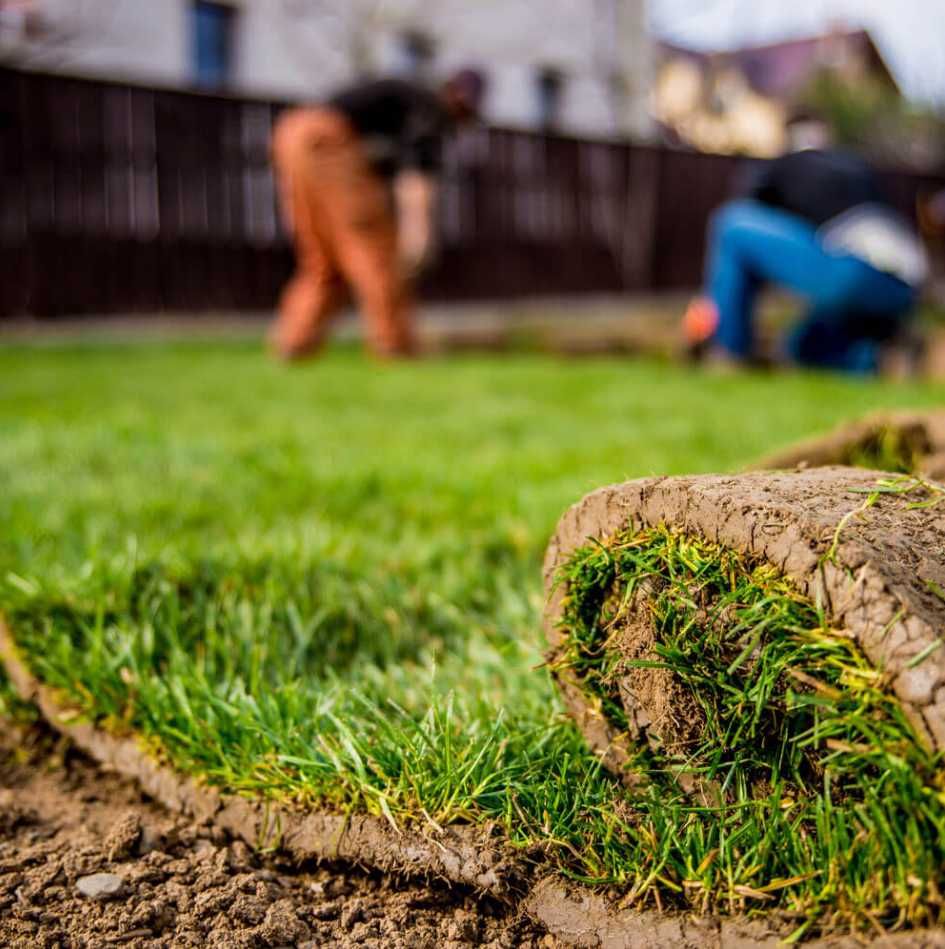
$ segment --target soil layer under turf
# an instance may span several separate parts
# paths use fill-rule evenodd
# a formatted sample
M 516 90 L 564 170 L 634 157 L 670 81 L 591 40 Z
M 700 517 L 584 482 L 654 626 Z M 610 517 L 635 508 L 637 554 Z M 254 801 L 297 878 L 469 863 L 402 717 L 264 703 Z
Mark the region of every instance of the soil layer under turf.
M 635 858 L 646 835 L 626 805 L 625 790 L 609 776 L 565 716 L 540 661 L 540 553 L 561 508 L 592 486 L 634 475 L 737 467 L 768 448 L 883 403 L 932 404 L 942 392 L 931 388 L 881 388 L 816 377 L 713 379 L 654 364 L 598 361 L 572 365 L 526 355 L 378 369 L 343 351 L 297 373 L 270 366 L 249 346 L 168 346 L 0 350 L 4 392 L 0 457 L 5 503 L 0 507 L 2 608 L 35 672 L 67 699 L 68 706 L 114 732 L 142 735 L 148 749 L 185 774 L 227 792 L 374 817 L 399 827 L 494 823 L 516 850 L 567 876 L 628 894 L 653 871 Z M 654 885 L 637 890 L 638 906 L 654 907 L 667 893 Z M 748 866 L 729 888 L 757 883 Z M 741 895 L 737 910 L 756 905 Z

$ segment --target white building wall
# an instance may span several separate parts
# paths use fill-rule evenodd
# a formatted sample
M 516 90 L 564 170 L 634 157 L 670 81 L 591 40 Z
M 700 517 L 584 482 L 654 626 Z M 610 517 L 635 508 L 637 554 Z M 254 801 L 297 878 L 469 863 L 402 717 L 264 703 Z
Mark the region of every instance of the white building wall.
M 310 3 L 281 0 L 243 0 L 237 22 L 232 90 L 248 94 L 302 100 L 317 98 L 354 78 L 356 69 L 351 61 L 346 17 L 341 13 L 321 12 L 324 8 L 343 4 L 316 2 Z M 293 11 L 310 7 L 312 12 L 293 15 Z M 186 6 L 188 0 L 173 0 Z
M 390 65 L 392 42 L 404 29 L 417 28 L 436 40 L 437 66 L 445 71 L 471 62 L 487 65 L 491 87 L 486 115 L 499 124 L 533 127 L 537 116 L 536 73 L 543 65 L 557 68 L 565 78 L 559 127 L 574 134 L 647 134 L 651 126 L 647 106 L 653 60 L 645 27 L 645 0 L 438 0 L 386 0 L 382 36 L 378 41 L 379 65 Z M 612 80 L 614 72 L 621 75 L 628 91 L 627 103 L 616 110 Z
M 237 12 L 233 73 L 229 92 L 303 100 L 317 99 L 364 72 L 384 72 L 403 64 L 402 37 L 406 29 L 421 32 L 435 43 L 434 76 L 471 62 L 483 66 L 491 80 L 485 118 L 499 124 L 534 128 L 538 117 L 537 74 L 542 67 L 554 67 L 564 75 L 559 129 L 581 135 L 647 134 L 650 122 L 647 109 L 652 63 L 645 29 L 644 0 L 232 0 Z M 192 85 L 190 0 L 31 0 L 50 23 L 62 22 L 71 28 L 71 38 L 61 42 L 30 42 L 0 28 L 0 56 L 35 68 L 181 87 Z M 613 74 L 620 75 L 628 94 L 615 98 Z
M 26 37 L 16 10 L 0 20 L 0 60 L 35 69 L 78 75 L 128 78 L 143 82 L 176 86 L 182 83 L 189 67 L 189 49 L 186 43 L 187 34 L 186 5 L 182 0 L 35 0 L 28 6 L 21 1 L 24 9 L 32 9 L 43 25 L 43 35 L 33 40 Z

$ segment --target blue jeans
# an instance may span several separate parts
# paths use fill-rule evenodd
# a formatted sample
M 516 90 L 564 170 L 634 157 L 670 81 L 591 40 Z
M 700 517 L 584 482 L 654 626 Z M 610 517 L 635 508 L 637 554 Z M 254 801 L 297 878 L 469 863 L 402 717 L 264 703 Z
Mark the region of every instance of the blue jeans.
M 878 342 L 893 337 L 904 323 L 916 301 L 916 290 L 897 278 L 876 269 L 855 256 L 829 253 L 822 248 L 814 226 L 796 215 L 750 200 L 728 202 L 714 215 L 710 228 L 707 291 L 719 311 L 719 324 L 713 342 L 738 359 L 752 355 L 754 310 L 757 295 L 766 282 L 780 285 L 807 299 L 809 306 L 806 316 L 789 332 L 785 342 L 788 355 L 799 364 L 855 372 L 874 372 L 878 364 Z

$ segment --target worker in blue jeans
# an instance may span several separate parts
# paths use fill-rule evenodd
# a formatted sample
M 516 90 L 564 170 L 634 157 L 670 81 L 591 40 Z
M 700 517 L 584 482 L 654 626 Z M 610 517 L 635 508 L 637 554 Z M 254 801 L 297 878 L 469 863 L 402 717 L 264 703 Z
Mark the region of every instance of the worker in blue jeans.
M 886 203 L 873 173 L 861 160 L 844 152 L 807 150 L 786 155 L 767 164 L 747 197 L 727 203 L 715 213 L 710 226 L 705 294 L 691 303 L 683 325 L 691 351 L 727 362 L 751 362 L 755 354 L 754 324 L 756 299 L 763 286 L 774 284 L 805 298 L 808 312 L 785 337 L 784 356 L 801 365 L 861 373 L 878 371 L 880 346 L 897 335 L 909 319 L 928 269 L 924 249 L 913 228 Z

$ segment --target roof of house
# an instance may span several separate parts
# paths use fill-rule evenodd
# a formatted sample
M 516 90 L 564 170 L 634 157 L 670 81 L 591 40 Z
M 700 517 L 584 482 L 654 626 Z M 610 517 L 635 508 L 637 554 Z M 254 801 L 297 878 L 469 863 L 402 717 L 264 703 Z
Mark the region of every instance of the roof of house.
M 898 84 L 867 30 L 836 32 L 760 46 L 748 47 L 726 51 L 699 51 L 664 42 L 657 43 L 659 53 L 663 59 L 684 57 L 694 61 L 704 68 L 721 63 L 734 66 L 744 75 L 752 87 L 759 93 L 776 98 L 787 98 L 801 86 L 821 64 L 829 60 L 832 50 L 848 52 L 854 50 L 865 55 L 871 68 L 898 89 Z

